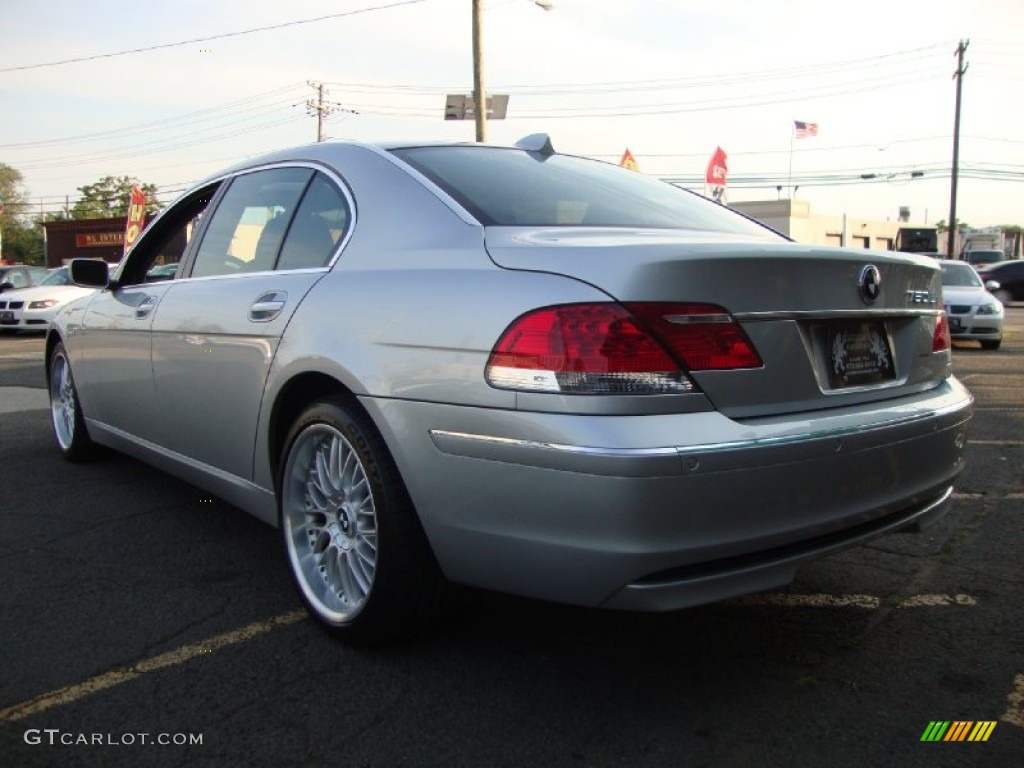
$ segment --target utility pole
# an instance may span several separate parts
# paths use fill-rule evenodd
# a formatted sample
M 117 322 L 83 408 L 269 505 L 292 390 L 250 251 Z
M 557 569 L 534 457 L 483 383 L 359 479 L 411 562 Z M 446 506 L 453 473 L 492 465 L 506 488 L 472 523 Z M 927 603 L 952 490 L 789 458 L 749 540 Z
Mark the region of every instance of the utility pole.
M 323 101 L 326 93 L 323 83 L 315 83 L 307 80 L 307 84 L 317 92 L 317 97 L 316 101 L 311 99 L 306 101 L 307 113 L 311 116 L 315 114 L 317 117 L 317 143 L 325 141 L 324 130 L 324 123 L 325 117 L 331 114 L 335 111 L 333 107 Z
M 484 81 L 482 47 L 481 0 L 472 0 L 472 47 L 474 82 L 473 89 L 475 130 L 476 142 L 486 142 L 486 116 L 487 108 Z
M 955 120 L 953 142 L 949 224 L 947 250 L 947 257 L 951 259 L 955 258 L 955 244 L 957 233 L 956 209 L 957 205 L 958 169 L 962 81 L 968 65 L 964 65 L 964 55 L 970 41 L 961 40 L 955 52 L 957 59 L 957 68 L 953 75 L 956 82 Z

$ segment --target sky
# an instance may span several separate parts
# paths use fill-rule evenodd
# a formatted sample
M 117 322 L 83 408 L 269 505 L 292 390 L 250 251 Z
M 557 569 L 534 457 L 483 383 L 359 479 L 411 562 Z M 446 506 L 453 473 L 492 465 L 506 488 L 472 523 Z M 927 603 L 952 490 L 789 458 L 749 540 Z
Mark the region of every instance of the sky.
M 960 134 L 957 218 L 971 226 L 1024 225 L 1024 8 L 1022 0 L 863 0 L 849 4 L 795 0 L 556 0 L 548 11 L 529 0 L 483 0 L 484 81 L 488 93 L 509 94 L 508 118 L 488 122 L 488 142 L 507 145 L 530 133 L 548 132 L 557 151 L 617 162 L 628 147 L 643 172 L 701 190 L 706 165 L 718 145 L 727 153 L 729 202 L 795 197 L 810 202 L 812 214 L 895 220 L 904 205 L 915 223 L 949 219 L 958 43 L 967 40 Z M 474 139 L 473 121 L 443 121 L 445 94 L 469 94 L 472 88 L 471 0 L 187 0 L 159 3 L 0 0 L 0 161 L 21 171 L 33 206 L 49 212 L 73 205 L 80 187 L 106 176 L 131 176 L 156 185 L 165 204 L 197 181 L 229 165 L 264 152 L 316 141 L 318 124 L 306 108 L 317 92 L 308 83 L 323 83 L 332 112 L 324 123 L 327 138 L 365 141 Z M 795 120 L 818 124 L 818 136 L 796 139 Z

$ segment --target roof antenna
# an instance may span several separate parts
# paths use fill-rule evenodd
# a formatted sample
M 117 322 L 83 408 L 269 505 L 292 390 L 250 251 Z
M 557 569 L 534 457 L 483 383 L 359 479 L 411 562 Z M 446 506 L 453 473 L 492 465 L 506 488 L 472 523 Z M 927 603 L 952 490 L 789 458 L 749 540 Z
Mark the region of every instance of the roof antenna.
M 532 152 L 537 152 L 543 155 L 548 156 L 555 154 L 549 135 L 545 133 L 536 133 L 525 137 L 516 142 L 515 147 Z

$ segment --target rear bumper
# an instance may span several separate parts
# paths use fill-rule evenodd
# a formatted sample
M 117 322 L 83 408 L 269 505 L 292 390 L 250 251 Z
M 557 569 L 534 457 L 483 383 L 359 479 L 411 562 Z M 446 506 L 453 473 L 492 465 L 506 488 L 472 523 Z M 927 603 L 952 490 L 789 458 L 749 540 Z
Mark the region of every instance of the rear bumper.
M 974 399 L 952 378 L 932 391 L 876 404 L 739 422 L 715 412 L 653 416 L 589 416 L 476 409 L 392 400 L 364 400 L 391 447 L 442 567 L 452 580 L 508 592 L 578 604 L 654 610 L 674 609 L 789 583 L 800 564 L 943 513 L 960 470 Z

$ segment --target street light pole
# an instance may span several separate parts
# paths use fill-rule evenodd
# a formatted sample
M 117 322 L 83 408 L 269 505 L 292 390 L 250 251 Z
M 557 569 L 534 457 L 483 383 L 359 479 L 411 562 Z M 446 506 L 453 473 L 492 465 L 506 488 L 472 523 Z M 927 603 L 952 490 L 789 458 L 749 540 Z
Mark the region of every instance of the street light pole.
M 474 81 L 473 88 L 475 131 L 476 142 L 486 142 L 486 97 L 484 83 L 482 48 L 481 0 L 472 0 L 472 46 Z
M 487 99 L 485 89 L 483 67 L 483 50 L 481 8 L 482 0 L 472 0 L 472 47 L 474 80 L 473 91 L 475 130 L 476 142 L 486 142 Z M 550 0 L 533 0 L 533 4 L 547 11 L 552 10 L 554 3 Z

